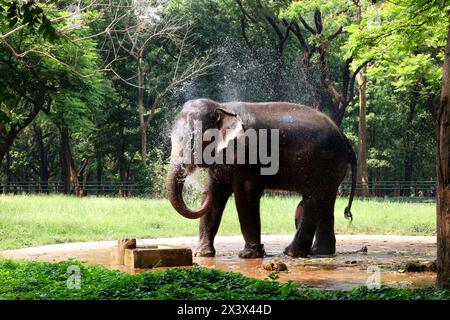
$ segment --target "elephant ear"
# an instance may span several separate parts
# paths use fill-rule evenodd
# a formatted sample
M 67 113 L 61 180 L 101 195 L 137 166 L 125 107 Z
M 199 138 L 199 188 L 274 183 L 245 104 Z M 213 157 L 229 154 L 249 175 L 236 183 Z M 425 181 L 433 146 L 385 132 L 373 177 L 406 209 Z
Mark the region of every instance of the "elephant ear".
M 222 138 L 218 145 L 218 152 L 219 152 L 225 149 L 230 141 L 240 137 L 244 132 L 244 126 L 241 118 L 235 112 L 222 108 L 217 108 L 218 116 L 218 123 L 219 129 L 221 133 Z

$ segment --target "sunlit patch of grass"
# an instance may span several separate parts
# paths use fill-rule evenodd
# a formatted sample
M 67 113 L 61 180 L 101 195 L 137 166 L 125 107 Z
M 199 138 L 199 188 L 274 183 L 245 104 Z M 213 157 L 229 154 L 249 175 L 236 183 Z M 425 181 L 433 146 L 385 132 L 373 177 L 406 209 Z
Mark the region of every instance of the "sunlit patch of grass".
M 1 195 L 0 200 L 0 249 L 15 248 L 44 244 L 81 241 L 111 240 L 124 236 L 133 236 L 143 238 L 173 237 L 180 236 L 198 236 L 198 220 L 185 219 L 175 212 L 168 201 L 163 199 L 88 197 L 80 198 L 71 196 L 55 195 Z M 381 199 L 355 200 L 352 209 L 354 217 L 352 224 L 345 220 L 343 214 L 348 198 L 341 198 L 336 201 L 335 212 L 335 229 L 337 234 L 387 234 L 410 235 L 435 235 L 435 203 L 421 203 L 390 201 Z M 262 234 L 295 234 L 294 222 L 295 209 L 301 197 L 263 197 L 261 203 Z M 219 231 L 219 235 L 241 234 L 234 198 L 230 198 L 225 210 Z

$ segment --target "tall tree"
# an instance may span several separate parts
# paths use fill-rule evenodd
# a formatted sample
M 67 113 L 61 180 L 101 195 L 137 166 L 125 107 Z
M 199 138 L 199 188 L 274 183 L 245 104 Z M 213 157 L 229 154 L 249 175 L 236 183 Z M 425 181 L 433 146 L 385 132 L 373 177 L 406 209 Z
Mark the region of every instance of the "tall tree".
M 443 68 L 443 74 L 440 103 L 438 115 L 438 153 L 437 160 L 438 186 L 437 209 L 437 220 L 438 228 L 437 232 L 438 242 L 438 254 L 437 265 L 438 269 L 437 280 L 438 287 L 450 288 L 450 130 L 448 124 L 450 121 L 450 23 L 449 23 Z M 450 14 L 450 9 L 448 12 Z
M 363 196 L 368 196 L 368 177 L 367 156 L 366 137 L 367 139 L 366 124 L 367 102 L 367 75 L 366 77 L 367 66 L 364 66 L 358 74 L 357 73 L 356 80 L 358 85 L 359 97 L 359 110 L 358 133 L 357 160 L 357 181 L 360 185 L 361 190 L 358 192 Z M 353 0 L 353 2 L 356 7 L 356 20 L 358 24 L 361 24 L 362 19 L 363 5 L 361 0 Z
M 273 59 L 273 77 L 272 81 L 273 85 L 274 99 L 280 101 L 284 100 L 283 77 L 283 72 L 285 67 L 285 50 L 288 45 L 291 32 L 290 27 L 293 25 L 285 20 L 279 18 L 280 11 L 286 7 L 288 2 L 284 1 L 274 2 L 254 1 L 234 0 L 241 13 L 240 23 L 242 36 L 247 47 L 252 51 L 254 58 L 258 58 L 260 54 L 259 50 L 265 47 L 259 48 L 257 46 L 259 39 L 251 39 L 256 36 L 259 37 L 255 32 L 250 32 L 251 28 L 260 28 L 263 32 L 268 34 L 270 39 Z
M 362 29 L 355 27 L 352 31 L 352 35 L 348 44 L 351 49 L 355 49 L 365 58 L 369 57 L 382 69 L 395 70 L 396 85 L 400 93 L 408 90 L 413 92 L 413 101 L 409 108 L 410 116 L 414 116 L 417 99 L 429 100 L 430 114 L 436 114 L 429 91 L 437 83 L 442 79 L 441 92 L 441 100 L 437 120 L 437 137 L 438 145 L 437 168 L 438 192 L 437 196 L 438 248 L 438 269 L 437 286 L 450 288 L 450 234 L 448 213 L 450 205 L 450 194 L 448 190 L 450 183 L 449 159 L 450 151 L 449 143 L 450 139 L 450 131 L 446 128 L 450 117 L 449 108 L 450 83 L 449 78 L 449 44 L 450 4 L 444 0 L 429 1 L 421 0 L 396 0 L 382 3 L 380 11 L 369 13 L 367 17 L 380 19 L 382 23 L 378 26 L 368 26 Z M 410 166 L 411 159 L 407 156 L 404 163 Z M 408 146 L 410 137 L 406 136 L 405 142 Z M 442 59 L 444 62 L 442 71 Z
M 366 124 L 367 102 L 367 86 L 366 67 L 363 67 L 359 73 L 356 78 L 358 84 L 359 96 L 359 110 L 358 133 L 357 160 L 358 158 L 357 169 L 357 181 L 360 185 L 361 190 L 358 193 L 363 196 L 368 196 L 368 184 L 369 180 L 368 176 L 367 157 L 367 147 L 366 143 L 367 137 Z
M 43 131 L 41 125 L 39 121 L 34 121 L 34 135 L 35 141 L 37 148 L 37 153 L 39 161 L 39 179 L 40 187 L 43 192 L 48 192 L 48 183 L 50 175 L 49 168 L 48 151 L 45 145 L 44 140 L 44 136 Z
M 356 18 L 355 7 L 348 1 L 335 0 L 331 2 L 327 1 L 307 1 L 292 2 L 283 15 L 293 21 L 291 29 L 298 41 L 304 66 L 305 75 L 310 81 L 310 89 L 316 97 L 316 107 L 320 110 L 328 111 L 331 117 L 338 125 L 342 123 L 347 107 L 354 98 L 354 88 L 356 76 L 369 61 L 362 61 L 352 70 L 354 59 L 350 54 L 345 58 L 339 48 L 347 34 L 347 28 Z M 338 77 L 331 65 L 339 66 Z
M 211 63 L 209 56 L 189 56 L 190 47 L 189 38 L 189 26 L 177 18 L 165 15 L 167 5 L 166 1 L 158 1 L 150 5 L 144 1 L 121 0 L 121 7 L 111 6 L 106 16 L 107 24 L 114 23 L 114 31 L 106 35 L 110 41 L 109 58 L 106 69 L 112 71 L 114 75 L 132 87 L 136 90 L 136 98 L 139 117 L 139 124 L 141 144 L 141 158 L 145 165 L 147 161 L 148 133 L 150 125 L 155 115 L 161 107 L 163 101 L 171 91 L 178 87 L 188 80 L 204 75 L 215 64 Z M 160 63 L 170 64 L 172 67 L 169 74 L 159 74 L 156 80 L 154 70 L 160 70 Z M 130 73 L 130 69 L 124 70 L 122 60 L 133 61 L 135 71 Z M 116 18 L 118 9 L 121 13 L 120 19 Z
M 241 12 L 242 33 L 246 43 L 251 47 L 252 40 L 249 31 L 251 26 L 262 26 L 274 35 L 276 70 L 274 79 L 275 87 L 280 90 L 280 80 L 284 57 L 291 54 L 297 56 L 301 66 L 298 76 L 302 78 L 308 92 L 312 106 L 320 110 L 328 112 L 334 121 L 340 126 L 347 107 L 354 97 L 354 85 L 356 76 L 365 63 L 365 61 L 353 71 L 351 67 L 353 60 L 352 56 L 343 60 L 339 47 L 347 33 L 345 27 L 355 20 L 355 9 L 349 1 L 340 0 L 328 1 L 314 1 L 310 0 L 293 2 L 289 1 L 241 1 L 235 0 Z
M 92 58 L 92 40 L 84 37 L 87 29 L 82 26 L 74 27 L 71 19 L 74 15 L 67 11 L 67 7 L 64 3 L 52 4 L 52 0 L 40 2 L 36 1 L 1 1 L 0 6 L 0 72 L 9 76 L 0 78 L 0 162 L 20 132 L 33 122 L 40 111 L 49 111 L 52 103 L 52 97 L 68 84 L 67 78 L 87 76 L 95 70 L 84 68 L 84 61 Z M 85 11 L 93 4 L 89 2 L 79 13 L 81 19 Z M 80 55 L 81 50 L 85 50 L 86 56 Z

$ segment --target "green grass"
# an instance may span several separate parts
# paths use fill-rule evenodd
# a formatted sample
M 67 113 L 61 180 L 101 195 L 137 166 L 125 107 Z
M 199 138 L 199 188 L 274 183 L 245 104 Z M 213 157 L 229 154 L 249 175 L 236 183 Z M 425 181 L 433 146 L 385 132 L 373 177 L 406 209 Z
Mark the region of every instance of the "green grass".
M 177 268 L 165 271 L 145 272 L 134 276 L 123 272 L 110 270 L 97 266 L 86 266 L 77 261 L 71 260 L 55 263 L 16 261 L 4 259 L 0 259 L 0 299 L 57 299 L 61 300 L 78 299 L 112 300 L 117 299 L 190 300 L 208 300 L 231 299 L 254 300 L 269 300 L 273 299 L 282 300 L 295 299 L 304 300 L 308 299 L 321 300 L 337 299 L 342 300 L 407 300 L 450 299 L 450 291 L 431 288 L 411 289 L 382 287 L 378 289 L 370 289 L 366 287 L 360 287 L 347 292 L 343 291 L 323 291 L 309 288 L 290 282 L 282 284 L 275 281 L 261 280 L 246 277 L 238 273 L 222 272 L 217 270 L 198 267 L 186 269 Z
M 43 196 L 9 196 L 1 195 L 0 200 L 0 249 L 6 249 L 45 244 L 81 241 L 110 240 L 125 236 L 133 236 L 143 238 L 186 236 L 198 236 L 198 220 L 190 220 L 182 217 L 175 212 L 167 200 L 132 198 L 122 198 L 90 197 L 80 198 L 59 195 Z M 387 234 L 410 235 L 435 235 L 435 203 L 418 203 L 381 200 L 355 200 L 352 210 L 355 219 L 351 225 L 343 217 L 344 208 L 347 204 L 347 197 L 337 200 L 335 212 L 337 234 Z M 264 197 L 261 204 L 262 234 L 294 234 L 294 212 L 300 198 Z M 227 235 L 240 234 L 240 229 L 233 199 L 229 200 L 219 231 L 219 235 Z

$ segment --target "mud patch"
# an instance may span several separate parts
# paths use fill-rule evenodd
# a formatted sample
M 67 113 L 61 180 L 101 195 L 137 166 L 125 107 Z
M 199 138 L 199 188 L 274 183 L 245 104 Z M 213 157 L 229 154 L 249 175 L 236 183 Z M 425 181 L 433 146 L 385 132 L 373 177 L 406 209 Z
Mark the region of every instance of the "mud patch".
M 412 262 L 407 262 L 405 266 L 400 272 L 437 272 L 437 266 L 436 261 L 410 261 Z

